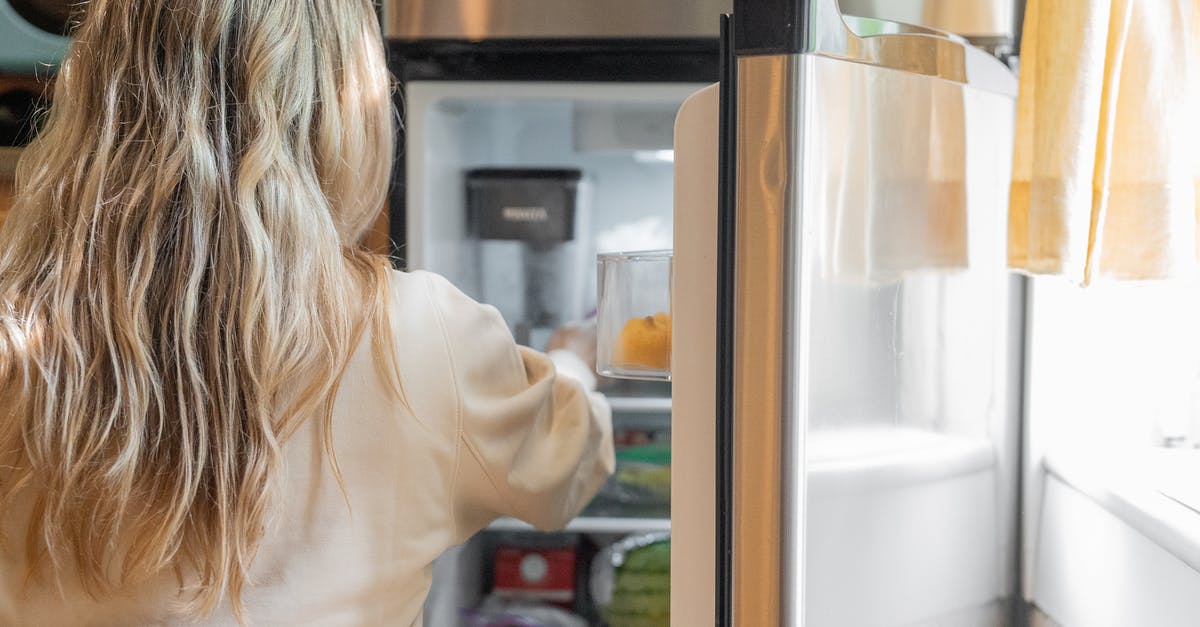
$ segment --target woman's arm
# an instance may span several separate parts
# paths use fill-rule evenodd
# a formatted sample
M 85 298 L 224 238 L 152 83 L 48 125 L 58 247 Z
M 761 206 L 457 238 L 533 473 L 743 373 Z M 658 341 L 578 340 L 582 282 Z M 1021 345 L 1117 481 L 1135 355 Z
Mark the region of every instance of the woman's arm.
M 563 528 L 590 500 L 615 469 L 610 410 L 601 396 L 589 393 L 575 377 L 559 376 L 553 362 L 545 355 L 517 345 L 496 309 L 474 302 L 440 277 L 428 274 L 428 288 L 438 316 L 454 376 L 459 447 L 453 499 L 459 539 L 465 539 L 499 516 L 513 516 L 543 529 Z

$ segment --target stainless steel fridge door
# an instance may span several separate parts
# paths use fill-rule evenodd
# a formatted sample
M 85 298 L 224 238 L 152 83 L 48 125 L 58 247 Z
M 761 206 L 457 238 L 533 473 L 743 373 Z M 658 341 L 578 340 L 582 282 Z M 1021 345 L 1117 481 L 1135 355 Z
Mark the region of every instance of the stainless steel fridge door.
M 978 625 L 992 619 L 1009 593 L 1016 479 L 1014 428 L 1006 366 L 1010 351 L 1004 248 L 1015 78 L 1000 62 L 956 37 L 926 28 L 840 15 L 836 0 L 814 0 L 801 6 L 800 52 L 780 54 L 750 47 L 737 58 L 736 201 L 734 296 L 731 616 L 733 625 L 905 625 L 950 618 Z

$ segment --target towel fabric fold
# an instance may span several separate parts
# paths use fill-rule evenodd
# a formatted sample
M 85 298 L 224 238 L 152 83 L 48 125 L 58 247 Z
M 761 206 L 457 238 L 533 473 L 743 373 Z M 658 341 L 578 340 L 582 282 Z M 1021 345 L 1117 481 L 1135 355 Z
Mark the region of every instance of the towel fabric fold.
M 1025 15 L 1009 230 L 1009 266 L 1034 273 L 1059 274 L 1082 285 L 1097 279 L 1156 279 L 1191 275 L 1197 266 L 1197 219 L 1200 173 L 1200 0 L 1028 0 Z

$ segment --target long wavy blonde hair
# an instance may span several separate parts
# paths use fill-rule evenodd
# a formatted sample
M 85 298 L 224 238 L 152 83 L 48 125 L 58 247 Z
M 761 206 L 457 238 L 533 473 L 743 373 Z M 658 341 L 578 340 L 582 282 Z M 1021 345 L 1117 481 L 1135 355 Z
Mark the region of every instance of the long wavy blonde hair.
M 33 506 L 24 545 L 31 578 L 75 572 L 89 593 L 103 595 L 174 570 L 189 591 L 183 611 L 204 615 L 227 598 L 240 618 L 248 571 L 265 532 L 282 446 L 306 418 L 320 419 L 333 469 L 330 427 L 333 400 L 352 351 L 374 324 L 377 366 L 385 356 L 387 261 L 360 248 L 359 238 L 383 207 L 394 144 L 390 88 L 378 25 L 370 0 L 90 0 L 60 73 L 45 128 L 20 163 L 15 208 L 0 234 L 0 514 L 13 511 L 18 495 Z

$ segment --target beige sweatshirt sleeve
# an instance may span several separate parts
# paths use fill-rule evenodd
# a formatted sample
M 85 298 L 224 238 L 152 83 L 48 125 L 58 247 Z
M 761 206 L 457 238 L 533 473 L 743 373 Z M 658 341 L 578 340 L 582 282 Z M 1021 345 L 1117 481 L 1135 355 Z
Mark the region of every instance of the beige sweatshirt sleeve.
M 9 596 L 10 587 L 5 580 L 5 574 L 0 567 L 0 625 L 9 625 L 16 624 L 15 610 L 13 601 Z
M 610 410 L 601 396 L 589 394 L 577 380 L 557 376 L 553 362 L 543 354 L 516 345 L 504 321 L 494 308 L 476 303 L 438 276 L 429 275 L 429 288 L 447 346 L 455 388 L 458 440 L 457 464 L 453 491 L 454 517 L 459 540 L 465 539 L 499 516 L 513 516 L 545 530 L 561 528 L 580 512 L 615 469 Z

